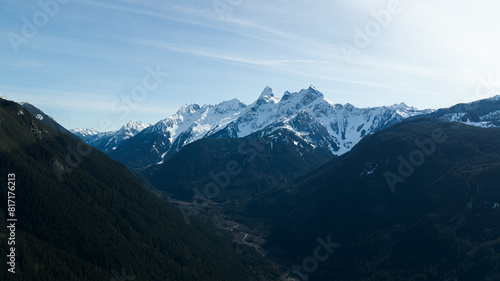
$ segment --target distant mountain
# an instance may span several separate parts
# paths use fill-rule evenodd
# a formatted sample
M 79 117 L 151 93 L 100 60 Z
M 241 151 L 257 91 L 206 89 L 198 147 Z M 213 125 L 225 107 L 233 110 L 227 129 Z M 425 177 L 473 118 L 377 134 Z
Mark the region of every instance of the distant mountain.
M 267 262 L 259 256 L 251 248 L 231 242 L 232 235 L 201 223 L 193 218 L 188 226 L 177 209 L 167 204 L 147 190 L 129 171 L 126 167 L 86 144 L 72 135 L 61 132 L 49 126 L 20 105 L 0 98 L 0 178 L 3 183 L 0 192 L 6 196 L 0 203 L 0 255 L 4 257 L 15 252 L 15 275 L 6 271 L 9 266 L 5 258 L 1 280 L 51 281 L 66 280 L 214 280 L 277 280 L 277 275 Z M 15 238 L 15 245 L 5 240 L 6 236 Z M 16 208 L 7 205 L 8 190 L 12 205 Z M 8 222 L 7 218 L 16 218 L 17 222 Z M 6 227 L 15 223 L 15 230 Z M 16 183 L 7 185 L 8 179 Z
M 217 105 L 206 105 L 201 107 L 197 104 L 185 105 L 172 116 L 157 123 L 149 127 L 130 139 L 126 141 L 115 150 L 109 152 L 110 157 L 125 164 L 130 168 L 134 169 L 138 168 L 143 169 L 157 163 L 162 163 L 165 158 L 173 156 L 177 152 L 186 144 L 205 137 L 207 132 L 214 128 L 228 123 L 236 118 L 241 110 L 247 106 L 235 99 L 230 101 L 224 102 Z
M 500 192 L 500 128 L 479 128 L 454 122 L 444 122 L 431 118 L 419 118 L 402 122 L 366 137 L 349 152 L 328 162 L 316 170 L 296 180 L 295 184 L 277 188 L 261 194 L 244 207 L 239 207 L 239 215 L 245 214 L 266 224 L 271 234 L 264 247 L 269 250 L 270 258 L 294 268 L 295 276 L 309 276 L 309 280 L 496 280 L 500 280 Z
M 185 145 L 204 138 L 241 138 L 259 132 L 268 135 L 272 134 L 276 131 L 284 129 L 291 132 L 311 149 L 319 147 L 327 149 L 329 157 L 342 154 L 348 151 L 365 136 L 399 122 L 409 117 L 432 112 L 428 110 L 421 111 L 403 104 L 381 107 L 360 109 L 349 104 L 345 105 L 334 104 L 324 98 L 322 93 L 312 86 L 297 93 L 286 92 L 281 99 L 274 96 L 271 88 L 266 87 L 257 100 L 250 105 L 246 105 L 235 99 L 215 105 L 209 105 L 201 106 L 194 104 L 183 106 L 176 114 L 149 127 L 123 143 L 114 150 L 108 152 L 111 157 L 125 164 L 130 168 L 142 170 L 153 165 L 163 163 L 182 149 Z
M 121 144 L 126 140 L 136 135 L 149 126 L 145 124 L 140 121 L 130 121 L 130 122 L 121 127 L 119 130 L 108 132 L 100 132 L 95 129 L 70 129 L 71 132 L 79 137 L 87 143 L 102 151 L 106 153 L 117 148 Z
M 70 129 L 70 132 L 74 134 L 83 140 L 87 142 L 92 142 L 92 140 L 98 136 L 102 137 L 106 133 L 102 133 L 98 131 L 98 130 L 94 128 L 88 129 L 83 129 L 77 128 L 75 129 Z
M 449 108 L 440 109 L 425 116 L 437 118 L 440 120 L 461 122 L 465 124 L 482 127 L 500 127 L 500 96 L 496 96 L 494 97 L 464 104 L 458 104 Z

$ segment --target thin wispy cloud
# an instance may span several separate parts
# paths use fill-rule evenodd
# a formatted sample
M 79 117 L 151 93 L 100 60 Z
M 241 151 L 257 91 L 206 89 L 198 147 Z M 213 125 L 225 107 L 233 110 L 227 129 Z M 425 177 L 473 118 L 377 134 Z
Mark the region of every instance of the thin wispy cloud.
M 41 62 L 37 61 L 19 61 L 21 62 L 12 63 L 8 64 L 15 67 L 26 68 L 38 68 L 43 66 L 43 64 Z
M 192 17 L 197 15 L 203 18 L 206 17 L 206 13 L 196 9 L 188 9 L 184 7 L 180 6 L 170 7 L 165 7 L 165 5 L 170 5 L 167 3 L 163 3 L 160 7 L 164 12 L 153 11 L 134 7 L 126 7 L 122 5 L 112 5 L 112 4 L 95 1 L 84 1 L 80 0 L 79 3 L 85 5 L 103 8 L 113 10 L 119 12 L 123 12 L 145 16 L 160 18 L 160 19 L 182 23 L 192 25 L 213 29 L 218 30 L 222 30 L 227 31 L 228 29 L 219 27 L 215 25 L 204 22 L 199 21 L 189 20 L 180 16 L 176 17 L 169 15 L 173 11 L 181 12 L 184 15 L 188 15 Z M 129 1 L 129 2 L 141 7 L 141 3 L 133 1 Z M 169 8 L 173 10 L 169 10 Z
M 314 0 L 307 2 L 278 0 L 228 1 L 229 9 L 222 19 L 211 1 L 110 0 L 105 2 L 94 0 L 75 0 L 60 7 L 59 12 L 26 43 L 19 46 L 20 53 L 15 54 L 9 40 L 0 41 L 1 92 L 15 100 L 41 100 L 70 106 L 70 102 L 78 102 L 83 109 L 93 103 L 88 100 L 95 99 L 95 110 L 107 114 L 105 105 L 117 98 L 130 99 L 130 91 L 147 76 L 146 66 L 159 67 L 170 74 L 139 108 L 162 107 L 172 111 L 153 110 L 142 112 L 146 120 L 163 119 L 184 103 L 216 103 L 233 98 L 251 103 L 267 84 L 279 94 L 287 90 L 296 91 L 313 84 L 333 102 L 347 102 L 365 107 L 371 104 L 391 104 L 403 101 L 420 108 L 451 106 L 463 96 L 472 95 L 480 77 L 500 74 L 500 57 L 496 56 L 500 41 L 496 34 L 500 27 L 500 20 L 496 14 L 500 4 L 492 0 L 477 2 L 456 2 L 445 0 L 437 2 L 401 0 L 402 12 L 391 17 L 391 21 L 374 36 L 366 35 L 366 24 L 376 21 L 373 14 L 387 8 L 387 0 L 337 2 Z M 10 31 L 22 35 L 24 17 L 31 20 L 34 12 L 40 10 L 36 1 L 5 3 L 0 31 L 5 37 Z M 75 118 L 71 126 L 98 127 L 84 118 Z M 349 60 L 340 47 L 348 44 L 357 48 Z M 364 47 L 355 46 L 360 37 L 369 42 Z

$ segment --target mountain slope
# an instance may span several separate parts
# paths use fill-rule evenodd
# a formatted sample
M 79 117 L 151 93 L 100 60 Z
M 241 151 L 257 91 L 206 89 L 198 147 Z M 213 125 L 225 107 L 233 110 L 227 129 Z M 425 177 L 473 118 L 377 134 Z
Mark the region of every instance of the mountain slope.
M 116 150 L 109 152 L 110 157 L 127 165 L 130 169 L 141 171 L 150 166 L 163 163 L 182 149 L 185 145 L 204 138 L 241 138 L 260 131 L 270 134 L 277 130 L 286 129 L 295 132 L 298 138 L 312 146 L 327 149 L 329 156 L 340 155 L 348 151 L 365 136 L 387 127 L 409 117 L 431 112 L 427 110 L 421 111 L 403 104 L 383 107 L 359 109 L 349 104 L 345 105 L 334 104 L 324 98 L 326 97 L 312 86 L 297 93 L 286 92 L 281 99 L 274 96 L 271 88 L 266 87 L 257 100 L 250 105 L 246 105 L 235 99 L 215 105 L 209 105 L 201 106 L 194 104 L 183 106 L 178 112 L 150 127 L 118 146 Z
M 2 183 L 2 194 L 7 194 L 7 175 L 15 173 L 16 217 L 16 275 L 11 274 L 4 270 L 2 280 L 102 280 L 108 281 L 112 279 L 129 280 L 275 280 L 276 275 L 262 259 L 254 255 L 254 250 L 230 242 L 230 234 L 211 229 L 195 220 L 188 226 L 178 211 L 147 191 L 137 179 L 122 165 L 73 137 L 55 130 L 37 119 L 18 104 L 0 99 L 0 176 Z M 5 232 L 7 214 L 7 200 L 0 200 L 0 226 Z M 11 246 L 1 242 L 0 255 L 7 257 Z
M 51 117 L 46 114 L 42 111 L 33 105 L 27 102 L 25 102 L 21 104 L 21 105 L 34 116 L 39 120 L 51 127 L 63 133 L 67 134 L 71 134 L 72 133 L 62 126 L 56 121 Z
M 70 129 L 71 132 L 79 137 L 87 143 L 102 151 L 106 153 L 117 148 L 118 146 L 126 140 L 136 135 L 149 126 L 139 121 L 131 121 L 124 125 L 119 129 L 115 131 L 107 132 L 100 132 L 95 129 Z
M 458 104 L 449 108 L 440 109 L 425 116 L 436 118 L 440 120 L 460 122 L 466 124 L 482 127 L 500 127 L 500 96 L 496 96 L 494 97 L 465 104 Z
M 294 178 L 314 169 L 333 157 L 326 148 L 314 146 L 305 141 L 292 130 L 280 129 L 258 132 L 242 138 L 232 138 L 228 139 L 216 138 L 206 138 L 187 145 L 179 152 L 164 163 L 147 169 L 144 173 L 148 180 L 158 189 L 166 192 L 177 199 L 191 202 L 196 190 L 209 194 L 205 186 L 211 184 L 217 184 L 220 192 L 215 196 L 209 196 L 212 200 L 220 202 L 251 198 L 257 194 L 276 186 L 290 183 Z
M 485 129 L 454 123 L 442 123 L 432 119 L 417 119 L 402 122 L 365 138 L 351 151 L 327 163 L 317 170 L 298 180 L 296 185 L 267 192 L 246 206 L 246 214 L 265 222 L 269 226 L 272 233 L 266 246 L 272 258 L 291 265 L 299 264 L 296 274 L 310 274 L 309 280 L 500 280 L 499 256 L 500 244 L 500 191 L 498 184 L 500 169 L 500 129 Z M 320 239 L 341 245 L 330 252 L 326 260 L 317 263 L 317 270 L 307 272 L 313 263 L 305 258 L 311 257 Z

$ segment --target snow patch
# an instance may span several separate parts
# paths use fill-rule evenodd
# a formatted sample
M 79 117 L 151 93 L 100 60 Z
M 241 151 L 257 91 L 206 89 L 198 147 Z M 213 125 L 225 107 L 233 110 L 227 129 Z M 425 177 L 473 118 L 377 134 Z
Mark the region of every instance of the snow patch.
M 360 173 L 359 177 L 367 176 L 373 174 L 373 173 L 376 169 L 378 166 L 379 165 L 375 163 L 375 164 L 370 162 L 366 162 L 365 164 L 364 162 L 364 167 L 362 172 Z

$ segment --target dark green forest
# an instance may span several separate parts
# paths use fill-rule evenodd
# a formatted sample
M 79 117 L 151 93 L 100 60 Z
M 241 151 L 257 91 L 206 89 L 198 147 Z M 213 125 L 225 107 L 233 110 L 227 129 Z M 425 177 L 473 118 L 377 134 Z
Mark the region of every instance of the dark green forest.
M 230 234 L 193 219 L 187 224 L 178 210 L 146 190 L 142 184 L 127 168 L 77 139 L 47 126 L 17 104 L 6 100 L 0 100 L 0 178 L 1 184 L 0 217 L 0 233 L 6 233 L 7 199 L 7 174 L 16 173 L 16 185 L 16 274 L 7 273 L 7 256 L 9 247 L 4 236 L 0 236 L 1 280 L 138 280 L 275 280 L 278 275 L 253 249 L 231 242 L 232 238 Z
M 317 170 L 296 180 L 295 184 L 273 190 L 260 195 L 246 205 L 232 210 L 244 220 L 247 215 L 253 222 L 256 218 L 270 229 L 271 234 L 265 247 L 269 249 L 271 257 L 284 263 L 301 265 L 304 259 L 311 256 L 318 243 L 317 238 L 331 236 L 332 241 L 342 245 L 310 275 L 311 280 L 500 280 L 500 210 L 497 206 L 500 201 L 500 186 L 498 180 L 500 173 L 500 129 L 492 128 L 487 129 L 449 122 L 440 122 L 433 119 L 416 119 L 403 122 L 365 138 L 350 152 L 327 163 Z M 387 171 L 405 180 L 395 184 L 392 191 L 385 177 Z M 413 169 L 405 168 L 402 174 L 397 171 L 404 159 L 410 163 L 410 157 L 414 164 Z M 440 142 L 434 141 L 432 134 L 440 136 Z M 422 150 L 423 160 L 415 157 Z M 424 148 L 416 143 L 427 143 Z

